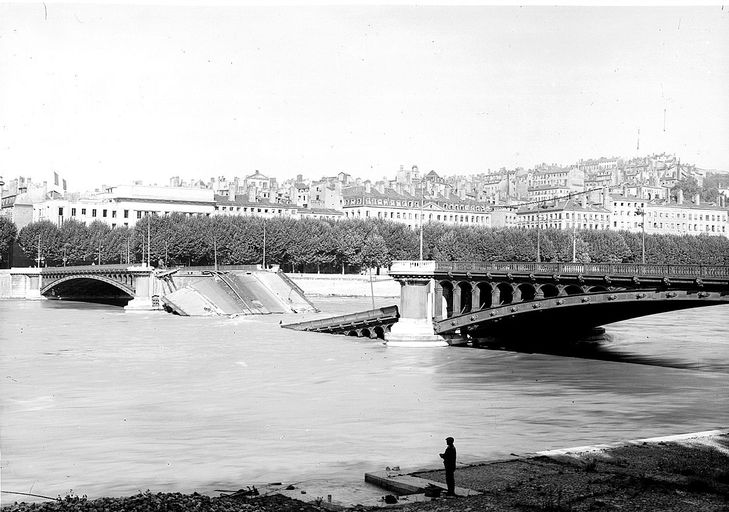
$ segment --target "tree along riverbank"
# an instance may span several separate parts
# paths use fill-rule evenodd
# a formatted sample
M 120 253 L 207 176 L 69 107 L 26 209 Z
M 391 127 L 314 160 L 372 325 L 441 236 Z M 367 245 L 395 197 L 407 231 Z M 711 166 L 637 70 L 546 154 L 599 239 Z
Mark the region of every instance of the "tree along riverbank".
M 48 221 L 35 222 L 21 229 L 16 238 L 25 256 L 32 261 L 40 260 L 40 266 L 151 262 L 155 265 L 161 260 L 168 266 L 226 265 L 255 264 L 279 265 L 288 272 L 358 273 L 364 268 L 388 267 L 393 260 L 420 259 L 420 232 L 400 223 L 382 220 L 345 219 L 336 221 L 313 219 L 298 220 L 283 218 L 268 219 L 233 216 L 189 217 L 173 215 L 166 217 L 151 216 L 140 219 L 134 227 L 111 227 L 98 220 L 87 226 L 79 221 L 68 220 L 59 227 Z M 641 262 L 643 258 L 642 233 L 606 230 L 577 230 L 501 228 L 450 226 L 439 223 L 428 223 L 423 226 L 423 259 L 446 261 L 526 261 L 583 262 Z M 654 264 L 729 264 L 729 237 L 703 235 L 645 235 L 645 261 Z M 5 236 L 16 236 L 9 226 Z M 6 241 L 0 248 L 12 245 L 12 241 Z
M 476 495 L 433 499 L 411 496 L 400 497 L 397 503 L 389 506 L 407 511 L 437 511 L 441 512 L 488 511 L 524 512 L 537 510 L 574 512 L 619 510 L 630 512 L 667 510 L 693 512 L 725 511 L 729 498 L 729 434 L 718 434 L 698 439 L 633 443 L 601 449 L 570 453 L 564 452 L 461 467 L 456 472 L 456 485 L 478 491 Z M 306 502 L 276 494 L 267 496 L 227 495 L 211 497 L 198 494 L 156 493 L 146 492 L 134 496 L 91 500 L 75 496 L 39 503 L 16 503 L 2 508 L 4 512 L 47 512 L 64 510 L 82 512 L 133 512 L 197 510 L 203 512 L 250 512 L 295 511 L 312 512 L 328 510 L 376 510 L 386 505 L 384 499 L 380 504 L 343 507 L 318 500 Z M 444 471 L 427 471 L 413 475 L 445 483 Z M 5 502 L 10 495 L 4 494 Z

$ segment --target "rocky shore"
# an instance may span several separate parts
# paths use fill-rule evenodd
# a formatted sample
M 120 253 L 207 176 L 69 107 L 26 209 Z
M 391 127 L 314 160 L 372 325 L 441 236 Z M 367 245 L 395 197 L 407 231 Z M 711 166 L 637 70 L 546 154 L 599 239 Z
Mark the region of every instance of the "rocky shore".
M 549 452 L 533 456 L 460 467 L 456 473 L 457 486 L 473 490 L 474 494 L 452 498 L 426 498 L 422 495 L 402 496 L 394 504 L 358 505 L 347 509 L 361 511 L 389 507 L 413 512 L 524 511 L 677 511 L 716 512 L 729 510 L 729 434 L 725 432 L 710 435 L 682 436 L 669 440 L 633 442 L 622 445 Z M 52 511 L 107 512 L 131 511 L 270 512 L 310 512 L 346 509 L 335 504 L 302 501 L 281 495 L 250 496 L 246 493 L 216 497 L 194 494 L 145 492 L 131 497 L 90 499 L 71 497 L 40 503 L 17 503 L 3 507 L 2 512 Z M 425 471 L 412 474 L 417 477 L 445 483 L 443 471 Z

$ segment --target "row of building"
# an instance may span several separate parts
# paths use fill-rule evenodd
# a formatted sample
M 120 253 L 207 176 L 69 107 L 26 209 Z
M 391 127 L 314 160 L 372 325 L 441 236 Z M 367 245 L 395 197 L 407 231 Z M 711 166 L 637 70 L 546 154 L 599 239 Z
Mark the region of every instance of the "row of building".
M 253 215 L 265 218 L 282 217 L 296 219 L 382 219 L 402 223 L 413 229 L 430 222 L 456 226 L 506 227 L 642 231 L 645 222 L 645 233 L 729 235 L 729 216 L 723 195 L 718 204 L 702 204 L 698 196 L 685 201 L 680 191 L 676 198 L 654 195 L 642 184 L 626 183 L 576 191 L 571 188 L 572 171 L 558 173 L 546 168 L 542 170 L 537 187 L 548 187 L 550 180 L 557 180 L 562 184 L 557 193 L 531 201 L 513 201 L 498 204 L 474 198 L 464 188 L 455 189 L 433 171 L 421 176 L 416 166 L 406 170 L 402 167 L 393 180 L 354 180 L 346 173 L 307 184 L 299 177 L 288 192 L 297 196 L 296 200 L 281 197 L 281 187 L 258 171 L 241 181 L 214 180 L 212 186 L 204 187 L 173 183 L 178 186 L 146 186 L 141 184 L 110 186 L 91 194 L 73 194 L 54 186 L 36 184 L 22 179 L 14 180 L 3 187 L 1 214 L 10 218 L 20 228 L 34 221 L 48 220 L 59 225 L 71 218 L 88 224 L 98 220 L 112 227 L 132 227 L 148 215 L 167 216 L 181 214 L 188 216 Z

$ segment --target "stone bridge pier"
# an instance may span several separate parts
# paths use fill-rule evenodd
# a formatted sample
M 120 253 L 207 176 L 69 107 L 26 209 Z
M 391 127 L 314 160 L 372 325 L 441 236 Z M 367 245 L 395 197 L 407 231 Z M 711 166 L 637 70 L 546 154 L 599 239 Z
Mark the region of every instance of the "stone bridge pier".
M 435 261 L 412 261 L 407 263 L 411 266 L 404 275 L 392 275 L 400 284 L 401 290 L 400 318 L 385 335 L 386 345 L 391 346 L 428 347 L 448 346 L 446 338 L 434 332 L 433 323 L 436 296 L 435 281 L 432 276 L 435 269 Z

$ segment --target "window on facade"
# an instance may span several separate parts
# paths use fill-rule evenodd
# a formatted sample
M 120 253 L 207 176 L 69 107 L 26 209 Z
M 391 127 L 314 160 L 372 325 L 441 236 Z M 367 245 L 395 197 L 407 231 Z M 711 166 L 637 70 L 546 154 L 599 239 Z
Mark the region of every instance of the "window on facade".
M 124 218 L 128 218 L 129 216 L 129 210 L 126 210 L 126 208 L 123 212 L 123 216 Z
M 103 209 L 102 212 L 102 217 L 106 218 L 107 216 L 107 209 Z
M 112 218 L 116 218 L 117 216 L 117 212 L 118 211 L 114 210 L 112 212 Z
M 92 209 L 92 217 L 96 217 L 97 211 L 96 209 Z
M 71 208 L 71 216 L 76 216 L 76 208 Z
M 84 215 L 86 215 L 86 208 L 82 208 L 81 210 L 81 214 Z
M 136 214 L 137 219 L 141 219 L 142 215 L 142 211 L 137 211 Z

